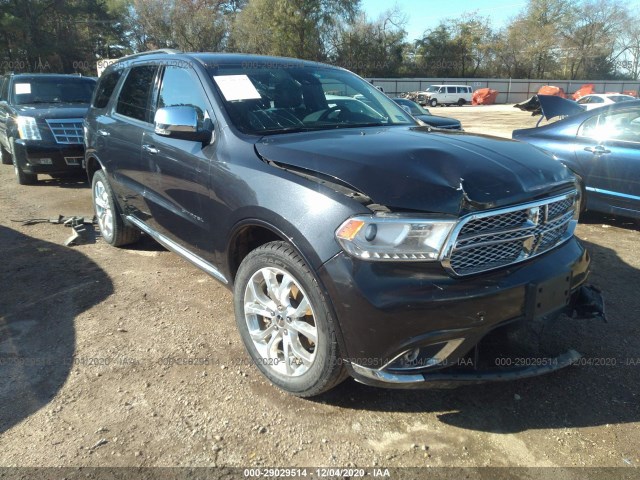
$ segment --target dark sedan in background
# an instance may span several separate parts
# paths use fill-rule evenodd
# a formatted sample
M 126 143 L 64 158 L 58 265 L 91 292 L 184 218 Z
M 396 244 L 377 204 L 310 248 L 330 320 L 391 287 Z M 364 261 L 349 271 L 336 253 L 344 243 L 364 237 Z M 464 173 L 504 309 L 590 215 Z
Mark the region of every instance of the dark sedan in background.
M 575 102 L 561 99 L 553 99 L 554 110 L 562 109 L 562 102 L 567 102 L 568 116 L 562 120 L 537 128 L 515 130 L 511 136 L 515 139 L 530 143 L 552 154 L 580 177 L 586 197 L 586 209 L 636 218 L 640 218 L 640 101 L 624 102 L 577 114 L 572 114 L 571 105 L 575 106 Z M 546 99 L 541 98 L 541 104 L 544 112 Z
M 393 101 L 402 107 L 408 107 L 409 112 L 413 117 L 418 119 L 430 126 L 438 128 L 454 130 L 462 130 L 461 122 L 455 119 L 441 116 L 432 115 L 429 110 L 414 102 L 405 98 L 393 98 Z
M 23 185 L 36 183 L 38 174 L 48 174 L 55 176 L 76 172 L 82 173 L 81 166 L 84 154 L 82 120 L 86 113 L 96 84 L 96 79 L 74 75 L 43 74 L 10 74 L 0 78 L 0 158 L 3 164 L 13 164 L 18 183 Z

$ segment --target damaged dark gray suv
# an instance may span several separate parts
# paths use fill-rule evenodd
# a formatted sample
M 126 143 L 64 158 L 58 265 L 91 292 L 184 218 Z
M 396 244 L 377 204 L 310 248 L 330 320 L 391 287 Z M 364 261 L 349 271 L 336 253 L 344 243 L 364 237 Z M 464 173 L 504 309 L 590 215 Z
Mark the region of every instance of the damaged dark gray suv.
M 530 322 L 576 308 L 584 302 L 589 265 L 588 253 L 573 235 L 581 203 L 573 175 L 566 168 L 533 147 L 516 142 L 419 126 L 411 116 L 369 83 L 342 68 L 291 59 L 227 54 L 188 54 L 160 50 L 128 57 L 110 66 L 101 77 L 85 122 L 85 165 L 91 181 L 95 211 L 104 240 L 117 247 L 136 241 L 143 231 L 232 289 L 238 330 L 256 367 L 275 385 L 297 396 L 312 396 L 331 389 L 349 375 L 368 385 L 418 387 L 441 382 L 470 382 L 528 377 L 569 365 L 579 357 L 572 350 L 542 364 L 483 370 L 462 360 L 477 357 L 478 345 L 487 334 L 505 325 Z M 590 290 L 589 301 L 600 300 L 596 291 Z

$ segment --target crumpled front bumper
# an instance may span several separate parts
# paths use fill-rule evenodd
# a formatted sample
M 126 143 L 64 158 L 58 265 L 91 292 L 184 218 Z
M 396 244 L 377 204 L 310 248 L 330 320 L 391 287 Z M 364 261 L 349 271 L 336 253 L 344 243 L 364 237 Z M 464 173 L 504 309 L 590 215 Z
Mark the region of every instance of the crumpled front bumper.
M 45 141 L 36 141 L 19 139 L 14 142 L 14 153 L 16 161 L 22 170 L 30 174 L 56 174 L 72 172 L 82 172 L 82 162 L 84 158 L 84 149 L 83 145 L 73 144 L 61 144 Z
M 508 367 L 504 367 L 489 369 L 474 369 L 472 365 L 478 365 L 477 359 L 468 359 L 471 369 L 464 361 L 458 365 L 431 372 L 402 374 L 389 372 L 382 369 L 373 369 L 354 364 L 350 365 L 354 379 L 361 383 L 373 386 L 392 388 L 452 388 L 458 386 L 490 382 L 509 381 L 534 377 L 553 372 L 565 368 L 574 364 L 582 358 L 581 354 L 571 349 L 554 357 L 544 357 L 529 359 L 528 363 L 521 359 L 515 360 L 507 363 Z M 604 303 L 600 290 L 592 286 L 583 285 L 572 295 L 572 302 L 566 310 L 567 314 L 583 320 L 590 319 L 600 319 L 606 322 Z

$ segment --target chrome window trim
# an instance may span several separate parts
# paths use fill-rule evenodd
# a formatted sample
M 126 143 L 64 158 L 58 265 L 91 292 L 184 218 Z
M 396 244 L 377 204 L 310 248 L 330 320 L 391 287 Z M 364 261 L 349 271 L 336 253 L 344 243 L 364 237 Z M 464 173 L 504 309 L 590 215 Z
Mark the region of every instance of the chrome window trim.
M 452 230 L 443 248 L 439 259 L 444 269 L 451 275 L 458 278 L 463 278 L 469 276 L 518 264 L 547 252 L 561 245 L 570 239 L 573 235 L 577 224 L 577 220 L 569 219 L 568 223 L 567 232 L 563 238 L 550 248 L 543 249 L 539 249 L 508 264 L 475 271 L 469 274 L 460 274 L 455 271 L 451 264 L 451 258 L 460 233 L 467 223 L 480 219 L 514 212 L 522 210 L 531 209 L 562 201 L 578 195 L 578 191 L 574 189 L 563 194 L 536 201 L 503 208 L 474 213 L 462 217 L 458 223 Z M 525 230 L 524 225 L 522 230 Z

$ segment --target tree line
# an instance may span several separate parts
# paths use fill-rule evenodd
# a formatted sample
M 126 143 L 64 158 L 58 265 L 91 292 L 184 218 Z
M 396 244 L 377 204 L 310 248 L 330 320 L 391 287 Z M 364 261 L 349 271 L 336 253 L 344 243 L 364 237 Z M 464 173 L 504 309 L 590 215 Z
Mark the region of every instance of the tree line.
M 357 0 L 0 0 L 0 71 L 61 72 L 95 75 L 97 61 L 160 48 L 174 48 L 185 51 L 237 52 L 296 57 L 340 65 L 366 77 L 472 77 L 560 79 L 640 79 L 640 17 L 624 0 L 529 0 L 515 17 L 499 28 L 477 12 L 469 12 L 459 17 L 443 19 L 435 27 L 426 29 L 420 39 L 408 39 L 406 28 L 409 13 L 393 8 L 373 20 L 368 17 Z

